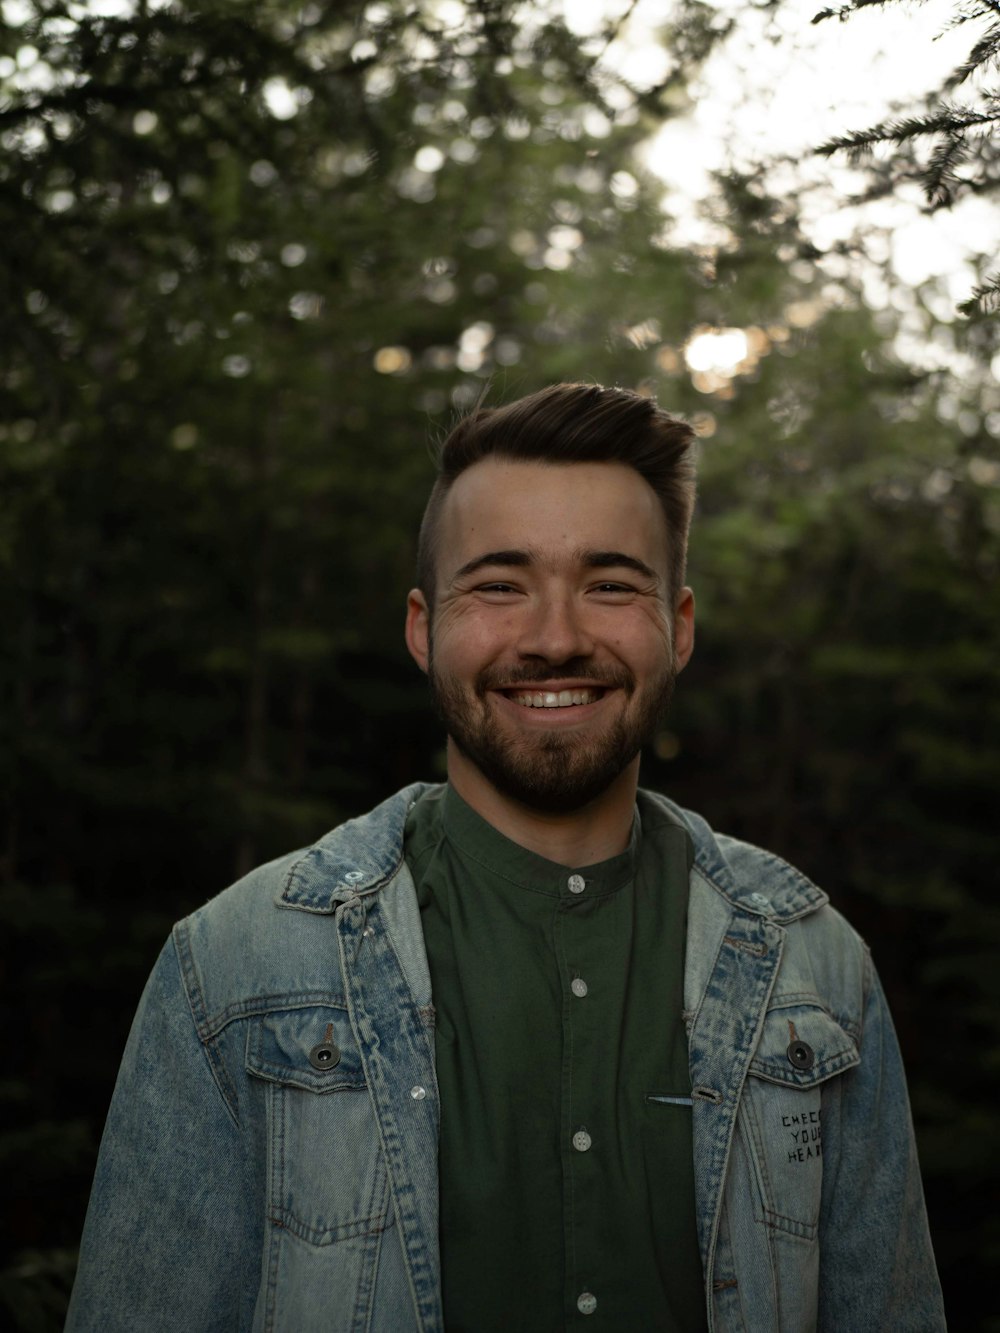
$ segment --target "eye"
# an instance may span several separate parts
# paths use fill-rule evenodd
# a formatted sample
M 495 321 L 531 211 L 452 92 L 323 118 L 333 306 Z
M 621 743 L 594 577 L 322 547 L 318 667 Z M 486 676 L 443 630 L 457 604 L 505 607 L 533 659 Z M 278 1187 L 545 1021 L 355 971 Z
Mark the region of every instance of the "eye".
M 511 585 L 501 581 L 493 581 L 493 582 L 481 584 L 475 587 L 474 591 L 481 594 L 512 594 L 517 590 Z
M 592 591 L 604 595 L 626 595 L 634 593 L 635 589 L 631 585 L 615 582 L 608 581 L 594 585 Z

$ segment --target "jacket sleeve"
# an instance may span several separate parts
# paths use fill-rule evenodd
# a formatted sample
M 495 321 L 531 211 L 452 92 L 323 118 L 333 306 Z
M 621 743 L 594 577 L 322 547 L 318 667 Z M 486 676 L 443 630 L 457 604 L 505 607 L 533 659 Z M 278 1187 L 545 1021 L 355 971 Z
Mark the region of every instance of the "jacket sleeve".
M 220 1090 L 195 1027 L 181 978 L 173 940 L 167 943 L 147 984 L 130 1034 L 106 1124 L 82 1240 L 79 1267 L 68 1314 L 67 1333 L 175 1333 L 179 1329 L 214 1330 L 238 1326 L 241 1300 L 254 1299 L 256 1282 L 247 1284 L 236 1256 L 254 1252 L 246 1234 L 254 1219 L 241 1135 L 234 1114 Z
M 866 1333 L 932 1333 L 946 1328 L 941 1291 L 930 1239 L 902 1061 L 882 988 L 869 958 L 866 964 L 866 995 L 860 1047 L 861 1064 L 831 1084 L 837 1089 L 823 1109 L 824 1179 L 820 1224 L 819 1329 L 831 1333 Z

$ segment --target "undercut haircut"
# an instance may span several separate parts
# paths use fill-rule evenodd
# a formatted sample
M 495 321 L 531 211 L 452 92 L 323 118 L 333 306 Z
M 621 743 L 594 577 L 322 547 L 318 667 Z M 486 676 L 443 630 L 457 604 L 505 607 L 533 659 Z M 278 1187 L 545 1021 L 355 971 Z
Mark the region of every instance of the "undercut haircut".
M 465 470 L 489 457 L 557 465 L 614 461 L 634 468 L 655 491 L 665 516 L 668 547 L 668 597 L 672 611 L 684 582 L 688 537 L 696 490 L 696 437 L 692 426 L 661 409 L 652 399 L 628 390 L 581 383 L 558 383 L 501 407 L 478 407 L 461 420 L 440 446 L 437 477 L 423 515 L 419 538 L 416 577 L 430 610 L 434 609 L 442 507 L 453 484 Z

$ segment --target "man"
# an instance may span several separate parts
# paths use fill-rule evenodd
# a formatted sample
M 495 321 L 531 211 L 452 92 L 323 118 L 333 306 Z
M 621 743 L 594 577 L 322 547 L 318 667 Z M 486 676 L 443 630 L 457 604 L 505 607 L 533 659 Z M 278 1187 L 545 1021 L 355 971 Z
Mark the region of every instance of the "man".
M 411 787 L 302 852 L 261 868 L 176 926 L 140 1005 L 105 1132 L 69 1321 L 70 1330 L 476 1330 L 902 1330 L 944 1328 L 898 1049 L 867 949 L 817 888 L 779 858 L 712 832 L 701 818 L 638 788 L 639 755 L 693 650 L 694 598 L 683 577 L 694 486 L 691 430 L 637 394 L 561 384 L 499 409 L 477 410 L 448 437 L 421 533 L 417 589 L 410 593 L 405 635 L 448 730 L 448 784 Z

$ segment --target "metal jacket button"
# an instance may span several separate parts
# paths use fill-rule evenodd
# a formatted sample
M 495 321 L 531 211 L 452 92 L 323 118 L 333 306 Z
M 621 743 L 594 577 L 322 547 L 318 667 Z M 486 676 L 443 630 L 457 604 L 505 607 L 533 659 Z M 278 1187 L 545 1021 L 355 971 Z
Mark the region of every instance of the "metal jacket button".
M 794 1039 L 787 1047 L 787 1057 L 789 1061 L 797 1070 L 808 1070 L 812 1068 L 815 1062 L 815 1055 L 811 1046 L 800 1039 Z
M 338 1047 L 332 1041 L 328 1040 L 313 1047 L 309 1053 L 310 1064 L 319 1071 L 325 1071 L 335 1067 L 341 1059 L 341 1053 Z

